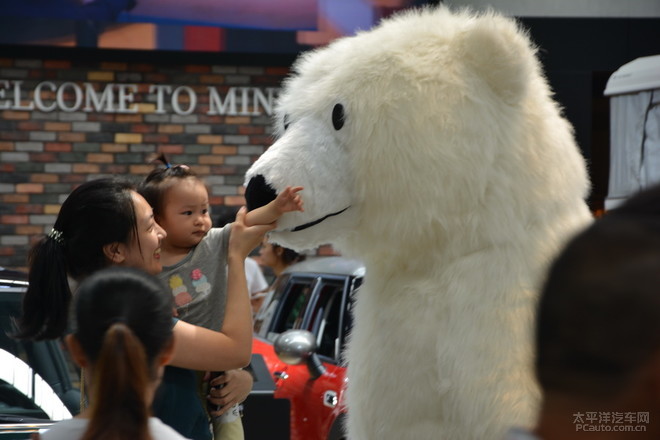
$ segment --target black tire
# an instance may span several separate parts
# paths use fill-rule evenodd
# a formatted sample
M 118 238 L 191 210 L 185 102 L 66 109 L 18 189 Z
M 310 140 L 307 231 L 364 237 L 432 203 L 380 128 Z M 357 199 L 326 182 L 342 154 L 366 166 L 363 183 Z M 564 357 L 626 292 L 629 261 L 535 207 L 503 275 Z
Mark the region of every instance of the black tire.
M 328 436 L 328 440 L 349 440 L 345 432 L 344 427 L 346 420 L 346 416 L 342 414 L 335 420 L 330 431 Z

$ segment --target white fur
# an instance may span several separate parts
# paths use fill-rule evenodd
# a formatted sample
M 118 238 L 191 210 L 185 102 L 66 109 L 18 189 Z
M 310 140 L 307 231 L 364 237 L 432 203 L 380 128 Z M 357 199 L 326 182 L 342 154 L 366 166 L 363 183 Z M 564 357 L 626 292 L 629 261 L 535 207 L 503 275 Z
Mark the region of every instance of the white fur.
M 478 14 L 441 8 L 397 15 L 375 28 L 300 57 L 277 103 L 277 141 L 247 172 L 247 180 L 260 173 L 278 192 L 288 185 L 304 185 L 305 212 L 284 215 L 272 240 L 300 250 L 331 242 L 344 254 L 364 260 L 368 277 L 358 296 L 353 331 L 348 351 L 348 435 L 353 440 L 445 439 L 450 440 L 499 439 L 508 426 L 533 424 L 539 395 L 532 373 L 532 322 L 537 293 L 548 262 L 567 238 L 592 218 L 584 201 L 589 188 L 584 162 L 574 141 L 572 130 L 554 102 L 529 39 L 512 20 L 491 12 Z M 343 129 L 335 131 L 330 114 L 337 103 L 344 105 L 346 118 Z M 303 231 L 289 232 L 292 228 L 349 207 L 346 211 Z M 283 115 L 288 115 L 289 127 L 283 130 Z

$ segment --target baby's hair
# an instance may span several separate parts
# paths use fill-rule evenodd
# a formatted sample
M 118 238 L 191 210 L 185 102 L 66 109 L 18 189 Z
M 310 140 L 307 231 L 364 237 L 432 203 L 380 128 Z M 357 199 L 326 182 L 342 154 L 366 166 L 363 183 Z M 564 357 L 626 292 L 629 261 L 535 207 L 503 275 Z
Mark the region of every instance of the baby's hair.
M 189 166 L 180 164 L 178 165 L 173 165 L 169 162 L 164 153 L 160 153 L 151 163 L 161 163 L 158 167 L 151 171 L 139 186 L 138 191 L 152 207 L 155 215 L 160 215 L 163 211 L 163 204 L 164 196 L 169 188 L 171 188 L 177 181 L 189 178 L 200 179 L 197 175 Z

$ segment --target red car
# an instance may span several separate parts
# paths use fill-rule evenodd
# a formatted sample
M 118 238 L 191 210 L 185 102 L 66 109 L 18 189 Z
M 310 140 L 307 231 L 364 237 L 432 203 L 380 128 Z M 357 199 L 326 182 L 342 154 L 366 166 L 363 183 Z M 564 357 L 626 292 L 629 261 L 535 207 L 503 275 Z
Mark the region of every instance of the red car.
M 345 439 L 343 428 L 345 409 L 342 404 L 344 387 L 346 381 L 345 370 L 341 357 L 352 322 L 353 295 L 362 282 L 365 270 L 360 262 L 339 257 L 319 257 L 290 266 L 276 281 L 274 291 L 264 302 L 255 320 L 255 337 L 253 345 L 253 352 L 262 356 L 275 382 L 274 398 L 287 398 L 291 401 L 290 432 L 292 440 L 331 440 Z

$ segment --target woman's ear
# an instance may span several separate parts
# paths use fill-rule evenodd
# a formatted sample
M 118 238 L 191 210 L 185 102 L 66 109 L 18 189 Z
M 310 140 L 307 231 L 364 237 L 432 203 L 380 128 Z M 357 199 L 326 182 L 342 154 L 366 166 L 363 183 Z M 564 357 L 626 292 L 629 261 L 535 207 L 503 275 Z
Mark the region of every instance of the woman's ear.
M 125 248 L 121 243 L 117 242 L 113 242 L 103 246 L 103 251 L 107 259 L 114 264 L 120 264 L 126 259 L 125 252 Z
M 83 350 L 78 340 L 73 334 L 65 335 L 65 342 L 70 354 L 72 358 L 76 364 L 83 368 L 88 366 L 88 362 Z

